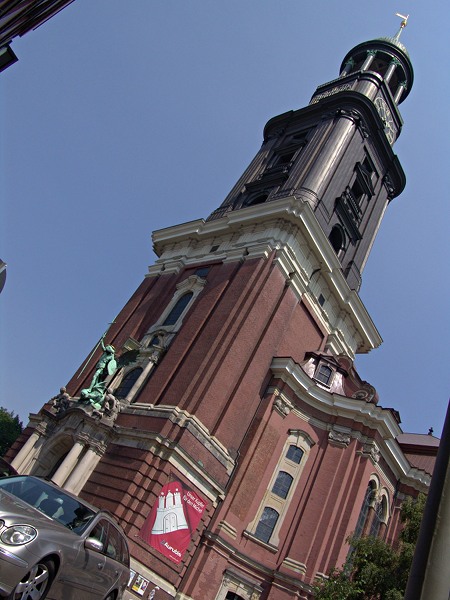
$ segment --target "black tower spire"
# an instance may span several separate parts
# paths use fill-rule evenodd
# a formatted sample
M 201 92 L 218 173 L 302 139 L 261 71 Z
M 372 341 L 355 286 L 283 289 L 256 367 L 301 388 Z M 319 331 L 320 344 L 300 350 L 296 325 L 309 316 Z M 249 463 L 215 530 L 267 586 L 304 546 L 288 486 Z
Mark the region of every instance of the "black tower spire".
M 318 87 L 307 107 L 275 116 L 265 126 L 262 147 L 220 207 L 211 214 L 208 220 L 221 219 L 230 212 L 290 197 L 309 204 L 341 264 L 343 273 L 351 289 L 359 290 L 362 272 L 388 202 L 401 193 L 405 185 L 405 174 L 391 147 L 401 133 L 402 121 L 397 105 L 408 96 L 413 80 L 413 70 L 406 48 L 399 41 L 400 34 L 406 23 L 406 16 L 396 36 L 376 39 L 356 45 L 344 58 L 338 78 Z

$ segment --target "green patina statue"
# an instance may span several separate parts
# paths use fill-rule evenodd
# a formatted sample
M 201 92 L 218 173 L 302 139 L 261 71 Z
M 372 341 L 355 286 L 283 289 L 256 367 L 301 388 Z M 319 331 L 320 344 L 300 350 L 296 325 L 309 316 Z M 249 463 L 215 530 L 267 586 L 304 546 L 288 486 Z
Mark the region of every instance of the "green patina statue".
M 93 377 L 89 387 L 82 390 L 80 394 L 80 400 L 82 403 L 91 404 L 94 408 L 98 410 L 102 408 L 106 392 L 106 381 L 107 377 L 113 375 L 117 369 L 117 362 L 115 358 L 115 350 L 113 346 L 109 345 L 105 346 L 103 342 L 104 335 L 101 340 L 101 342 L 103 353 L 97 363 Z

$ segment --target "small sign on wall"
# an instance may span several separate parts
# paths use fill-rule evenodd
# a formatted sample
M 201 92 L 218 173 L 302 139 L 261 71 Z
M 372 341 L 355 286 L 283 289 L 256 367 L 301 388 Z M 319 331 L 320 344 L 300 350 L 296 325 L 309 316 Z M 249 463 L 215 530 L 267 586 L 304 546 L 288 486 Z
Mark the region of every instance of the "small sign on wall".
M 149 580 L 145 579 L 142 575 L 138 575 L 134 583 L 133 584 L 131 589 L 138 594 L 138 595 L 143 596 L 149 584 Z

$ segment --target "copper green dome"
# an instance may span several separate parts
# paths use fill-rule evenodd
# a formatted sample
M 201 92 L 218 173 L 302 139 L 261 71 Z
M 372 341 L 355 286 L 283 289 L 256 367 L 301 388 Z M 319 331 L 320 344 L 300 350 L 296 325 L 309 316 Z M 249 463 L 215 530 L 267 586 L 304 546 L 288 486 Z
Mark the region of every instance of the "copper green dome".
M 397 36 L 393 37 L 383 37 L 377 38 L 377 39 L 388 42 L 398 47 L 401 51 L 405 53 L 408 58 L 409 58 L 409 54 L 405 46 L 399 40 Z

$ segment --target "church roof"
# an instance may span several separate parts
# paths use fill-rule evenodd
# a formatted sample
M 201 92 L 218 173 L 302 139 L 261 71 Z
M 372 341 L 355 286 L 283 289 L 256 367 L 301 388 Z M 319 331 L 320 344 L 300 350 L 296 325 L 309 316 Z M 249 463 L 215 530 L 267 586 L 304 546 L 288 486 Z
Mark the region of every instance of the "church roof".
M 397 441 L 402 450 L 412 467 L 420 469 L 431 475 L 433 472 L 440 440 L 432 435 L 428 434 L 403 433 L 397 437 Z

